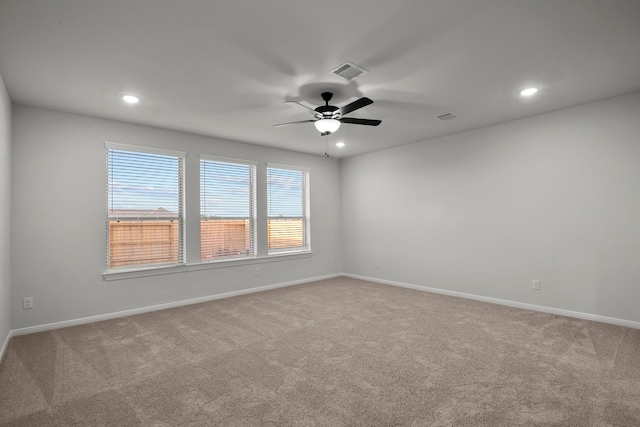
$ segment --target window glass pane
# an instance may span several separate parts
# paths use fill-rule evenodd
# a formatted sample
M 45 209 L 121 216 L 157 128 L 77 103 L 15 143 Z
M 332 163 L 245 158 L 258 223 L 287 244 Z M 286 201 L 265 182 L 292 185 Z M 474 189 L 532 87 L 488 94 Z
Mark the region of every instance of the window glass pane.
M 256 169 L 254 165 L 240 164 L 207 160 L 201 160 L 200 168 L 201 250 L 201 260 L 218 260 L 232 258 L 254 257 L 256 253 L 255 234 L 255 179 Z
M 107 212 L 108 247 L 107 268 L 168 264 L 175 265 L 183 262 L 183 217 L 182 206 L 183 158 L 174 156 L 161 155 L 114 149 L 107 149 L 107 181 L 108 207 Z
M 308 172 L 281 168 L 267 167 L 268 229 L 268 247 L 269 253 L 285 252 L 309 249 L 309 203 Z

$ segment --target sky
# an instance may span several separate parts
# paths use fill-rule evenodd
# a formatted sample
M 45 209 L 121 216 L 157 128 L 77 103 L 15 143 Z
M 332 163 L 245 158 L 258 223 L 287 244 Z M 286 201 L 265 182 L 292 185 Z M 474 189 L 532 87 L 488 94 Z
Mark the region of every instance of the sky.
M 267 168 L 267 175 L 268 217 L 287 216 L 299 217 L 303 215 L 303 173 L 299 171 L 287 170 L 283 169 Z
M 110 209 L 154 210 L 158 208 L 163 208 L 172 212 L 178 212 L 179 202 L 179 162 L 177 157 L 157 155 L 110 149 L 108 165 L 108 205 Z
M 246 218 L 250 216 L 251 207 L 250 184 L 255 178 L 255 166 L 216 162 L 201 159 L 200 164 L 201 175 L 200 180 L 200 208 L 202 216 L 233 217 L 239 217 Z
M 168 156 L 109 149 L 108 183 L 108 209 L 154 210 L 162 207 L 172 212 L 178 212 L 180 167 L 178 157 Z M 251 208 L 250 183 L 255 181 L 255 166 L 201 160 L 201 216 L 215 216 L 229 218 L 248 218 Z M 303 210 L 302 196 L 303 172 L 283 169 L 267 168 L 267 208 L 269 217 L 286 216 L 301 217 Z

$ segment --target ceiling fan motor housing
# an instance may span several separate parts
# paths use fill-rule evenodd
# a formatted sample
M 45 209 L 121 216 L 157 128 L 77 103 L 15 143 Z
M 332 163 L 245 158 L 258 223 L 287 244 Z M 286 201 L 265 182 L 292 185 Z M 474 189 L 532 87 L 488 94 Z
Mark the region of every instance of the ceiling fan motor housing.
M 321 95 L 322 99 L 325 101 L 326 105 L 317 107 L 315 110 L 316 111 L 326 118 L 336 118 L 334 112 L 340 109 L 338 107 L 329 105 L 329 101 L 332 99 L 333 95 L 331 92 L 323 92 Z
M 320 106 L 315 109 L 315 111 L 316 111 L 324 116 L 332 117 L 334 112 L 338 110 L 339 110 L 339 108 L 335 106 L 325 105 L 327 106 Z

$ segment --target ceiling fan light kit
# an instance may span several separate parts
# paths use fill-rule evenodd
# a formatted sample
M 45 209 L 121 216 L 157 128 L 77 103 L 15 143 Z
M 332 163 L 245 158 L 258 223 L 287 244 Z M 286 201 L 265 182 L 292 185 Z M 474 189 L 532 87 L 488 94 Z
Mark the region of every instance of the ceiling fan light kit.
M 341 122 L 335 119 L 330 118 L 328 119 L 321 119 L 314 122 L 314 125 L 319 132 L 323 135 L 330 134 L 338 130 L 341 124 Z

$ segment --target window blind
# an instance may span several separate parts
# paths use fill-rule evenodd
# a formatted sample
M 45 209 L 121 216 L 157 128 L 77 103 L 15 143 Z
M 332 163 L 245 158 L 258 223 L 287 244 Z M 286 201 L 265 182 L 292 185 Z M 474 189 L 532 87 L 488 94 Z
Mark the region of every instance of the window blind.
M 238 163 L 214 159 L 201 158 L 200 167 L 201 261 L 213 261 L 234 258 L 256 257 L 256 165 L 249 163 Z
M 309 194 L 309 171 L 291 168 L 284 166 L 267 165 L 268 249 L 269 254 L 285 252 L 310 250 L 310 217 Z
M 184 264 L 184 155 L 171 155 L 165 150 L 156 150 L 140 147 L 140 152 L 134 149 L 123 149 L 121 144 L 107 144 L 107 268 L 165 266 Z

